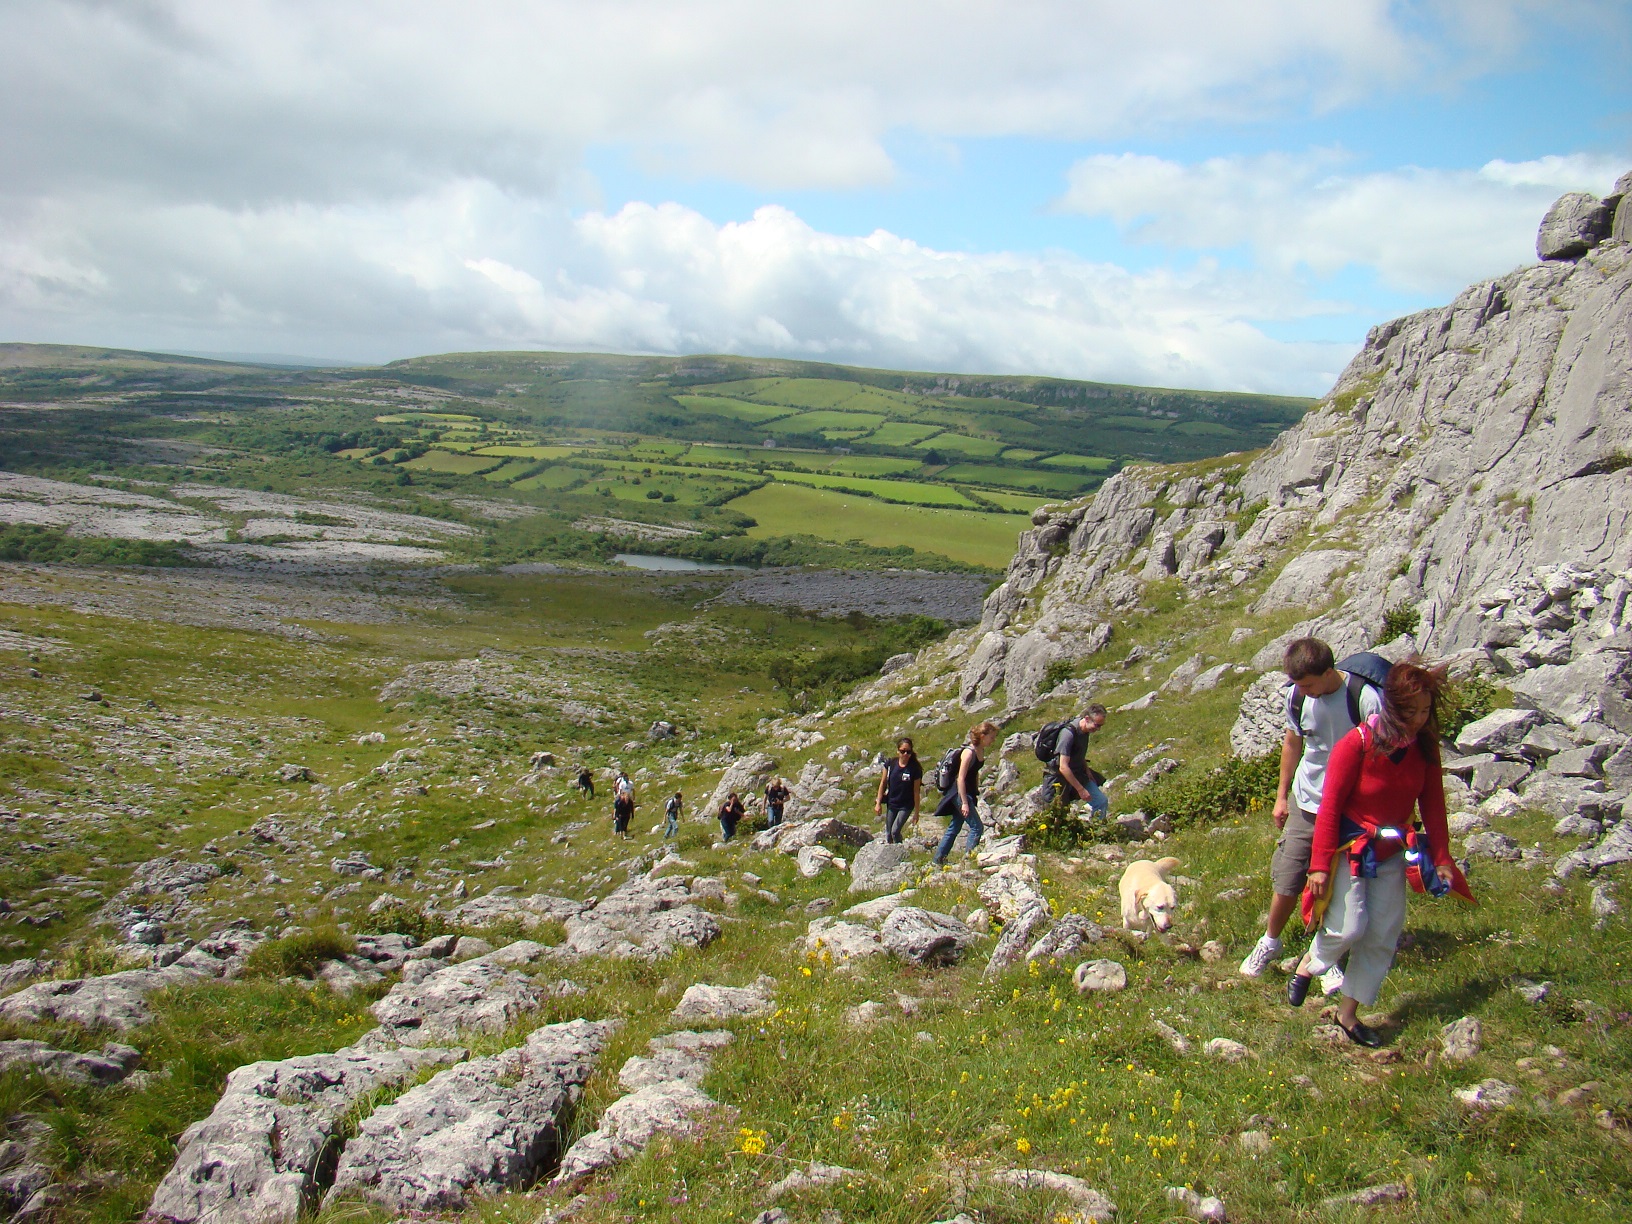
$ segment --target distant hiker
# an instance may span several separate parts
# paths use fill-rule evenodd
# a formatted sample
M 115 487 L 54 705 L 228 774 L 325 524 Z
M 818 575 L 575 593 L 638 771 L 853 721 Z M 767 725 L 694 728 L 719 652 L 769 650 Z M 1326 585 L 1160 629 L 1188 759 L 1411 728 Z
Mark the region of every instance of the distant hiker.
M 678 838 L 679 822 L 683 813 L 683 799 L 682 792 L 678 790 L 666 801 L 665 810 L 667 818 L 664 833 L 664 839 L 669 840 Z
M 629 825 L 636 806 L 632 789 L 615 793 L 613 810 L 614 824 L 614 833 L 627 838 Z
M 614 795 L 627 795 L 632 798 L 634 793 L 634 786 L 626 772 L 620 769 L 617 774 L 614 784 Z
M 1271 862 L 1272 895 L 1265 932 L 1240 966 L 1241 975 L 1258 978 L 1282 952 L 1281 934 L 1304 887 L 1329 758 L 1334 745 L 1355 726 L 1380 712 L 1383 700 L 1378 687 L 1364 682 L 1350 692 L 1350 678 L 1337 668 L 1330 645 L 1316 637 L 1303 637 L 1290 642 L 1283 655 L 1283 669 L 1290 682 L 1285 691 L 1285 729 L 1281 746 L 1278 791 L 1272 814 L 1280 833 Z M 1323 991 L 1331 994 L 1342 987 L 1342 970 L 1335 965 L 1323 981 Z
M 767 815 L 767 828 L 775 828 L 782 822 L 785 806 L 791 793 L 784 779 L 778 776 L 771 779 L 764 792 L 764 799 Z
M 1302 906 L 1306 923 L 1317 928 L 1315 938 L 1289 982 L 1286 996 L 1294 1007 L 1303 1005 L 1312 977 L 1349 956 L 1336 1022 L 1352 1042 L 1372 1048 L 1381 1044 L 1382 1037 L 1356 1017 L 1359 1004 L 1373 1004 L 1392 961 L 1404 922 L 1407 886 L 1439 897 L 1453 890 L 1470 902 L 1474 898 L 1449 852 L 1436 703 L 1446 681 L 1446 671 L 1410 659 L 1392 666 L 1384 686 L 1381 710 L 1344 735 L 1331 750 L 1315 827 Z
M 1033 804 L 1037 809 L 1066 808 L 1079 799 L 1088 801 L 1091 817 L 1103 818 L 1108 814 L 1109 800 L 1102 789 L 1103 777 L 1087 765 L 1087 750 L 1089 737 L 1104 726 L 1108 715 L 1105 706 L 1096 703 L 1087 706 L 1076 719 L 1046 725 L 1038 732 L 1035 754 L 1046 761 L 1042 785 L 1032 793 Z
M 884 814 L 884 827 L 886 844 L 900 844 L 903 840 L 902 831 L 909 817 L 916 819 L 919 814 L 923 768 L 916 756 L 912 739 L 903 736 L 896 744 L 897 756 L 885 764 L 875 800 L 875 815 Z
M 574 784 L 576 788 L 580 790 L 586 798 L 592 800 L 595 796 L 594 782 L 592 773 L 588 767 L 581 767 Z
M 987 754 L 1001 732 L 998 726 L 990 721 L 984 721 L 970 728 L 966 744 L 948 752 L 937 772 L 937 782 L 944 786 L 944 794 L 935 812 L 937 818 L 946 817 L 948 825 L 934 855 L 935 866 L 943 865 L 951 852 L 960 828 L 968 827 L 967 850 L 972 852 L 980 840 L 984 830 L 977 809 L 979 774 Z
M 738 824 L 744 816 L 744 806 L 737 792 L 731 791 L 718 812 L 722 842 L 730 842 L 734 837 Z

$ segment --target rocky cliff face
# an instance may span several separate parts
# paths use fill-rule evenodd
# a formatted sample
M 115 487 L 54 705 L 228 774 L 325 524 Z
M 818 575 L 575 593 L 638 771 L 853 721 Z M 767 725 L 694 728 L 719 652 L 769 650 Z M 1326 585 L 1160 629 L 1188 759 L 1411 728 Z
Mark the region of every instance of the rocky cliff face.
M 1309 616 L 1257 652 L 1256 666 L 1273 670 L 1289 637 L 1318 632 L 1342 652 L 1371 646 L 1389 608 L 1417 621 L 1411 640 L 1393 644 L 1502 675 L 1515 692 L 1574 724 L 1604 719 L 1632 733 L 1632 706 L 1625 694 L 1632 585 L 1632 178 L 1629 173 L 1604 200 L 1572 193 L 1550 209 L 1538 236 L 1540 263 L 1471 287 L 1450 304 L 1379 326 L 1318 408 L 1246 467 L 1222 461 L 1183 470 L 1130 467 L 1084 503 L 1037 511 L 961 665 L 960 696 L 966 709 L 984 708 L 1001 689 L 1011 711 L 1037 702 L 1053 661 L 1092 656 L 1108 643 L 1113 622 L 1138 612 L 1151 582 L 1176 577 L 1193 599 L 1272 575 L 1247 610 L 1253 616 L 1304 609 Z M 1244 732 L 1236 749 L 1252 749 L 1257 740 Z

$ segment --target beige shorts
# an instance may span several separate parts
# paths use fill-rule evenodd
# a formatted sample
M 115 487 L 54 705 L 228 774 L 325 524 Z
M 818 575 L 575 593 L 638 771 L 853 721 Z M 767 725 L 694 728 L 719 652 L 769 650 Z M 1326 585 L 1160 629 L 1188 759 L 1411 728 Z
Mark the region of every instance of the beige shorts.
M 1297 896 L 1301 894 L 1307 878 L 1315 829 L 1315 815 L 1291 805 L 1286 823 L 1276 844 L 1271 869 L 1273 892 L 1283 896 Z

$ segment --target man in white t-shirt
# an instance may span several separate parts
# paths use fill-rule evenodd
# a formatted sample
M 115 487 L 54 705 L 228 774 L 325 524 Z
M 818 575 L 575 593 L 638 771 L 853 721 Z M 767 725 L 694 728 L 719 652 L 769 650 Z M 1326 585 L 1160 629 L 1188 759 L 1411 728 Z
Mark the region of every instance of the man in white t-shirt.
M 1333 746 L 1356 725 L 1351 711 L 1347 676 L 1336 668 L 1332 650 L 1323 640 L 1306 636 L 1287 645 L 1282 665 L 1291 683 L 1286 690 L 1286 728 L 1282 742 L 1278 791 L 1272 817 L 1280 830 L 1271 866 L 1273 894 L 1265 933 L 1239 967 L 1242 975 L 1257 978 L 1282 952 L 1280 933 L 1296 908 L 1306 880 L 1313 840 L 1315 818 L 1320 804 L 1327 762 Z M 1358 704 L 1362 721 L 1381 711 L 1381 696 L 1369 682 L 1359 689 Z M 1328 992 L 1341 986 L 1341 971 L 1334 968 L 1322 985 Z

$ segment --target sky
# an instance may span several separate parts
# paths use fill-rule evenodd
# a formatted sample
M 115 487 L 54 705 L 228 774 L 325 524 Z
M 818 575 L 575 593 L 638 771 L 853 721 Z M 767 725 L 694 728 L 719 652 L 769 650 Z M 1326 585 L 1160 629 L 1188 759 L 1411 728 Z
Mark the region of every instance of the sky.
M 92 344 L 168 351 L 280 353 L 370 363 L 435 352 L 512 349 L 764 355 L 909 370 L 1041 374 L 1150 385 L 1322 395 L 1377 322 L 1449 301 L 1466 286 L 1534 261 L 1535 228 L 1564 191 L 1604 193 L 1632 166 L 1632 3 L 1627 0 L 941 0 L 527 0 L 0 0 L 0 340 Z

